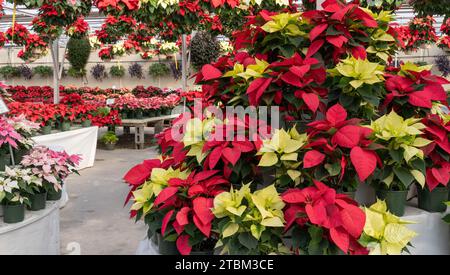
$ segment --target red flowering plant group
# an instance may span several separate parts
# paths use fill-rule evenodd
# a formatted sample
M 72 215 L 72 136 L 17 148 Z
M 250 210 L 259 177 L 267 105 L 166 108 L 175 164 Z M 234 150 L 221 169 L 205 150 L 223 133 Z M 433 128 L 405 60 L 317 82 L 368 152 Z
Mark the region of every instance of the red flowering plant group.
M 6 38 L 11 42 L 19 46 L 23 46 L 26 45 L 26 42 L 30 33 L 26 27 L 20 24 L 16 24 L 7 29 L 6 34 Z
M 360 182 L 365 182 L 375 171 L 378 163 L 381 167 L 381 162 L 375 150 L 380 147 L 369 140 L 372 130 L 366 127 L 360 126 L 361 120 L 355 118 L 347 119 L 347 112 L 341 105 L 337 104 L 327 110 L 325 119 L 312 122 L 308 126 L 308 142 L 305 147 L 306 151 L 303 157 L 303 171 L 302 176 L 305 180 L 314 179 L 323 182 L 334 189 L 340 192 L 355 192 Z
M 96 31 L 95 33 L 100 42 L 107 44 L 113 44 L 120 40 L 124 35 L 128 33 L 136 27 L 136 21 L 132 16 L 122 15 L 118 17 L 115 17 L 111 15 L 108 15 L 104 23 L 101 27 L 101 29 Z
M 88 36 L 89 30 L 89 24 L 85 21 L 84 17 L 79 17 L 74 23 L 66 27 L 66 34 L 70 37 L 76 38 L 80 39 Z
M 435 43 L 439 40 L 435 29 L 433 25 L 436 21 L 432 16 L 427 16 L 425 17 L 414 17 L 409 24 L 410 31 L 412 36 L 412 48 L 417 49 L 421 47 L 425 47 Z
M 314 185 L 303 189 L 292 189 L 288 190 L 282 194 L 282 198 L 286 205 L 284 212 L 286 223 L 285 231 L 290 231 L 292 238 L 292 248 L 296 254 L 306 254 L 315 255 L 343 253 L 350 254 L 368 254 L 368 250 L 360 245 L 358 241 L 363 231 L 366 218 L 363 210 L 358 207 L 358 203 L 345 195 L 337 194 L 335 190 L 318 181 L 314 181 Z
M 63 30 L 62 26 L 56 25 L 50 25 L 46 22 L 42 16 L 36 16 L 32 21 L 32 28 L 34 32 L 39 34 L 41 38 L 47 41 L 52 41 L 56 39 L 62 34 Z
M 450 49 L 450 18 L 449 18 L 445 21 L 444 21 L 440 28 L 442 35 L 439 39 L 438 42 L 438 46 L 441 48 L 448 50 Z
M 126 14 L 138 10 L 140 6 L 140 1 L 138 0 L 94 0 L 93 2 L 96 7 L 101 11 L 107 14 L 119 15 Z

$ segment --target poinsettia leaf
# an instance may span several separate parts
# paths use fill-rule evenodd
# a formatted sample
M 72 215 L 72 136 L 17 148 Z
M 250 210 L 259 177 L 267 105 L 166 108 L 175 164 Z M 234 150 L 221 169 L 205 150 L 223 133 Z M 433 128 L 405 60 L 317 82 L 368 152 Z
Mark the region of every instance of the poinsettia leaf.
M 310 41 L 313 41 L 328 28 L 328 24 L 322 24 L 318 25 L 311 30 L 309 34 Z
M 305 202 L 306 198 L 301 189 L 290 189 L 286 191 L 281 195 L 283 201 L 293 204 L 297 203 L 301 203 Z
M 407 168 L 401 167 L 394 167 L 393 170 L 395 175 L 399 178 L 401 183 L 404 185 L 405 189 L 407 189 L 414 180 L 414 178 L 413 176 Z
M 333 144 L 337 144 L 338 146 L 346 148 L 350 148 L 350 149 L 358 145 L 360 141 L 360 126 L 350 125 L 348 125 L 341 128 L 333 135 L 332 142 Z
M 303 160 L 304 164 L 304 168 L 309 168 L 314 167 L 320 164 L 324 161 L 325 157 L 325 155 L 316 150 L 311 150 L 306 153 Z
M 345 121 L 347 117 L 347 113 L 345 109 L 339 104 L 336 104 L 329 109 L 326 114 L 327 121 L 331 123 L 334 126 L 339 123 Z
M 350 158 L 353 165 L 354 166 L 360 180 L 361 181 L 365 181 L 374 171 L 376 167 L 377 163 L 377 157 L 373 151 L 365 150 L 358 146 L 356 146 L 351 150 L 350 154 Z
M 166 231 L 167 226 L 170 221 L 171 218 L 174 212 L 174 210 L 170 210 L 164 217 L 162 221 L 161 233 L 163 237 L 164 236 Z
M 176 242 L 176 244 L 177 248 L 181 255 L 190 255 L 192 248 L 189 244 L 189 235 L 184 234 L 180 236 L 179 236 Z
M 203 79 L 207 81 L 210 80 L 219 78 L 222 76 L 222 72 L 211 64 L 208 64 L 203 66 L 201 71 L 203 76 Z
M 336 228 L 331 228 L 330 231 L 330 235 L 331 239 L 343 252 L 347 253 L 348 251 L 350 241 L 349 238 L 349 234 L 344 230 L 340 227 Z
M 178 192 L 178 188 L 176 187 L 168 187 L 164 189 L 163 189 L 156 198 L 154 202 L 154 205 L 157 206 L 162 203 L 166 201 L 173 196 Z
M 213 208 L 213 199 L 211 198 L 198 197 L 193 200 L 193 209 L 195 214 L 200 220 L 203 224 L 207 224 L 211 222 L 214 218 L 214 216 L 211 209 Z
M 188 213 L 189 215 L 190 209 L 189 207 L 183 207 L 176 215 L 176 220 L 178 224 L 178 225 L 183 226 L 189 224 Z
M 222 154 L 232 165 L 236 165 L 236 164 L 239 159 L 241 155 L 241 151 L 237 148 L 228 148 L 230 147 L 223 149 Z
M 316 94 L 312 93 L 303 93 L 302 96 L 302 98 L 305 103 L 314 114 L 319 106 L 320 102 L 319 98 Z
M 336 202 L 343 208 L 340 212 L 341 219 L 342 225 L 349 234 L 356 239 L 360 237 L 363 231 L 366 219 L 365 214 L 359 207 L 349 204 L 343 200 L 337 199 Z

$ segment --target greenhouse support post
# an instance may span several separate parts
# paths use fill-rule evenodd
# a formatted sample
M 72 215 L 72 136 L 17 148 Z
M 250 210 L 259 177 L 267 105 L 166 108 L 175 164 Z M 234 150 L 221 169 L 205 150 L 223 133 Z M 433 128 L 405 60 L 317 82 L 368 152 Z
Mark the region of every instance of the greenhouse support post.
M 187 64 L 186 60 L 187 54 L 187 37 L 184 33 L 182 36 L 182 90 L 185 91 L 186 91 L 187 87 Z
M 60 100 L 59 89 L 59 39 L 57 39 L 52 42 L 51 48 L 51 55 L 53 63 L 53 79 L 54 99 L 54 104 L 58 104 Z

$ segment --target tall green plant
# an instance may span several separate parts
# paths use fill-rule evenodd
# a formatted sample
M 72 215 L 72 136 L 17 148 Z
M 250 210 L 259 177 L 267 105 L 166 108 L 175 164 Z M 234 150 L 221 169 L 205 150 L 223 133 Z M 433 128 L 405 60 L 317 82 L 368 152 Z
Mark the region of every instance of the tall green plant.
M 78 39 L 74 38 L 70 38 L 68 42 L 67 47 L 68 51 L 67 58 L 70 63 L 73 70 L 81 73 L 86 71 L 85 68 L 88 62 L 91 50 L 90 44 L 88 38 Z

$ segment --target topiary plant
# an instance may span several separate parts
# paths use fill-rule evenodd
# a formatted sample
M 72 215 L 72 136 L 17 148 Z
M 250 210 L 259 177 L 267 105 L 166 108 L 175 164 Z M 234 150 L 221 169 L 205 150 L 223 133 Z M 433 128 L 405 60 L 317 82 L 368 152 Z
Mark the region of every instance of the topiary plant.
M 220 53 L 220 44 L 210 33 L 206 32 L 198 32 L 192 39 L 190 45 L 191 63 L 196 70 L 201 69 L 204 65 L 209 64 L 217 59 Z
M 71 65 L 71 71 L 70 68 L 68 74 L 72 76 L 76 74 L 85 76 L 85 68 L 88 62 L 91 51 L 90 43 L 87 38 L 79 39 L 74 38 L 70 38 L 68 42 L 67 47 L 68 52 L 67 54 L 67 58 Z
M 44 78 L 47 77 L 51 77 L 53 74 L 53 68 L 49 66 L 46 66 L 40 65 L 33 68 L 33 72 L 35 75 L 39 75 L 39 76 Z
M 125 74 L 125 68 L 123 66 L 119 65 L 115 65 L 110 68 L 110 75 L 113 77 L 117 77 L 119 78 L 124 76 Z
M 95 66 L 91 68 L 91 74 L 97 81 L 101 81 L 105 78 L 107 78 L 107 74 L 105 66 L 102 64 L 96 64 Z
M 170 73 L 170 69 L 168 67 L 165 63 L 154 63 L 150 65 L 149 70 L 149 75 L 152 77 L 156 78 L 165 76 L 169 74 Z

